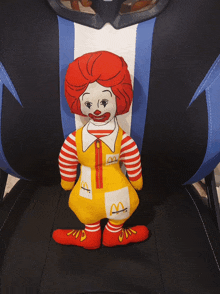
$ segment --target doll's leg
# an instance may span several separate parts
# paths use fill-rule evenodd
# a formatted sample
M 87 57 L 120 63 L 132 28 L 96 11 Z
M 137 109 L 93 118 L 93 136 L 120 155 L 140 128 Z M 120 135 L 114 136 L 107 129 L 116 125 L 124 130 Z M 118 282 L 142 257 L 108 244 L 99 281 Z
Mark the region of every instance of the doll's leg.
M 94 209 L 95 204 L 89 200 L 78 195 L 78 193 L 73 190 L 71 193 L 69 201 L 69 207 L 75 214 L 81 223 L 85 225 L 85 227 L 83 230 L 71 229 L 67 230 L 61 229 L 54 231 L 53 235 L 53 239 L 58 243 L 64 245 L 73 245 L 85 248 L 86 249 L 96 249 L 100 247 L 101 243 L 101 230 L 100 221 L 103 215 L 98 211 Z
M 135 226 L 127 229 L 123 228 L 123 224 L 127 219 L 123 220 L 109 220 L 106 226 L 105 227 L 103 234 L 103 245 L 110 247 L 121 245 L 126 245 L 130 243 L 136 243 L 141 242 L 147 239 L 149 235 L 149 230 L 144 226 Z
M 101 243 L 101 230 L 100 221 L 94 223 L 88 224 L 85 225 L 85 229 L 83 230 L 66 230 L 60 229 L 53 232 L 53 239 L 58 243 L 64 245 L 73 245 L 85 248 L 86 249 L 96 249 L 100 247 Z

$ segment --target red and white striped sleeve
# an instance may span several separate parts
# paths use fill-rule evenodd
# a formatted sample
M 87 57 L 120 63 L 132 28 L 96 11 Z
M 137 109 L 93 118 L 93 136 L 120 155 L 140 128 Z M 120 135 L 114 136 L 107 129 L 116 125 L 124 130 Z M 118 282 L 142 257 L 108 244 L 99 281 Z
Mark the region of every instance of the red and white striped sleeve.
M 76 145 L 76 140 L 75 136 L 76 132 L 73 132 L 67 137 L 62 146 L 59 156 L 59 164 L 60 174 L 62 179 L 69 182 L 73 182 L 76 180 L 77 170 L 77 166 L 79 162 L 78 159 Z
M 123 162 L 126 168 L 130 181 L 137 181 L 142 175 L 142 171 L 140 154 L 137 146 L 133 139 L 124 132 L 123 133 L 121 145 L 121 149 L 120 156 L 119 160 Z

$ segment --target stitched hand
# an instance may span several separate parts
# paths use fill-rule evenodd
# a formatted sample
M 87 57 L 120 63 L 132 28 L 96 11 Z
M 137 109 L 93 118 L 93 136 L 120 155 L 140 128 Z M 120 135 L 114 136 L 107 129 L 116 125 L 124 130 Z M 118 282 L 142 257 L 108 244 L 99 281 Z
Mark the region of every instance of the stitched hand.
M 74 188 L 75 181 L 73 182 L 69 182 L 62 179 L 61 180 L 61 185 L 64 190 L 69 191 L 67 190 L 72 190 L 73 186 Z
M 131 181 L 132 186 L 137 190 L 141 190 L 143 186 L 143 178 L 141 175 L 141 179 L 140 177 L 137 181 Z

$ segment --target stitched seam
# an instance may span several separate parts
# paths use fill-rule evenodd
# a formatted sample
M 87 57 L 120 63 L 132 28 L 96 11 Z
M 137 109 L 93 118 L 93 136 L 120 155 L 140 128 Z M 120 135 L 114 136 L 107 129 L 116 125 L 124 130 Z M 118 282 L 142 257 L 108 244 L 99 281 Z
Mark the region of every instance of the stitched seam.
M 203 220 L 197 205 L 194 200 L 187 188 L 186 189 L 186 190 L 188 193 L 195 206 L 198 213 L 203 226 L 205 232 L 209 243 L 213 254 L 214 258 L 216 262 L 216 264 L 218 268 L 218 269 L 220 273 L 220 264 L 219 266 L 218 261 L 217 259 L 213 248 L 209 237 L 208 234 L 208 233 Z
M 0 229 L 0 233 L 4 227 L 4 226 L 8 219 L 18 200 L 19 200 L 19 196 L 22 194 L 25 189 L 29 188 L 30 184 L 29 182 L 28 185 L 24 188 L 22 190 L 18 195 L 15 201 L 8 214 L 8 215 L 5 220 L 1 228 Z
M 204 85 L 209 78 L 212 73 L 215 69 L 220 61 L 220 57 L 216 62 L 216 64 L 214 64 L 212 69 L 208 75 L 207 78 L 204 78 L 206 79 L 202 82 L 201 86 L 201 90 L 199 91 L 197 96 L 199 96 L 201 92 Z
M 210 131 L 210 135 L 208 141 L 208 146 L 206 154 L 208 154 L 212 146 L 211 147 L 212 143 L 211 145 L 212 140 L 211 140 L 213 133 L 213 125 L 211 117 L 212 119 L 212 111 L 210 97 L 210 92 L 208 87 L 206 91 L 207 93 L 207 98 L 209 113 L 209 119 Z
M 1 63 L 0 65 L 0 69 L 2 69 L 2 72 L 6 78 L 9 83 L 11 87 L 11 90 L 14 96 L 16 96 L 16 91 L 15 93 L 13 85 L 9 78 L 5 73 L 3 69 L 3 67 Z
M 214 84 L 217 79 L 219 79 L 220 75 L 220 73 L 219 73 L 216 78 L 212 81 L 210 85 L 207 87 L 205 88 L 209 88 L 213 85 L 212 84 Z
M 211 103 L 210 90 L 211 85 L 220 77 L 220 73 L 209 86 L 203 91 L 206 91 L 206 97 L 208 112 L 208 119 L 210 134 L 210 136 L 208 136 L 207 147 L 206 151 L 205 156 L 202 163 L 197 171 L 193 176 L 193 177 L 197 175 L 200 171 L 205 161 L 211 159 L 208 156 L 210 151 L 212 148 L 212 142 L 215 140 L 212 140 L 213 132 L 212 112 L 212 107 Z M 218 158 L 219 154 L 216 154 L 213 158 L 212 156 L 212 161 L 214 161 L 217 156 Z M 204 164 L 207 165 L 207 162 Z

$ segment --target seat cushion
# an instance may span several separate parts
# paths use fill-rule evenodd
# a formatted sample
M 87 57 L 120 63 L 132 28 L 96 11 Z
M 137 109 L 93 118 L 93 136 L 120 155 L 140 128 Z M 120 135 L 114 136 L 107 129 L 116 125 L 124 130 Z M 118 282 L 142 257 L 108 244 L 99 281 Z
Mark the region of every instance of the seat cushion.
M 140 193 L 140 205 L 126 225 L 145 224 L 151 232 L 149 240 L 142 243 L 129 245 L 124 247 L 108 248 L 103 246 L 99 249 L 92 251 L 77 247 L 56 244 L 52 238 L 52 232 L 57 228 L 83 229 L 82 225 L 68 206 L 68 200 L 69 192 L 64 191 L 58 186 L 31 186 L 26 182 L 26 186 L 20 194 L 1 230 L 1 235 L 5 245 L 1 270 L 1 278 L 3 294 L 6 289 L 19 289 L 20 293 L 29 289 L 36 290 L 36 293 L 101 293 L 192 293 L 220 293 L 220 284 L 218 259 L 215 252 L 220 251 L 220 243 L 216 243 L 214 248 L 207 230 L 204 225 L 208 219 L 209 229 L 213 236 L 217 231 L 205 208 L 202 214 L 206 217 L 206 221 L 202 221 L 196 202 L 192 200 L 197 196 L 191 188 L 187 191 L 182 188 L 174 188 L 169 191 L 156 187 L 154 191 L 145 189 Z M 102 220 L 102 229 L 105 224 L 107 220 Z

